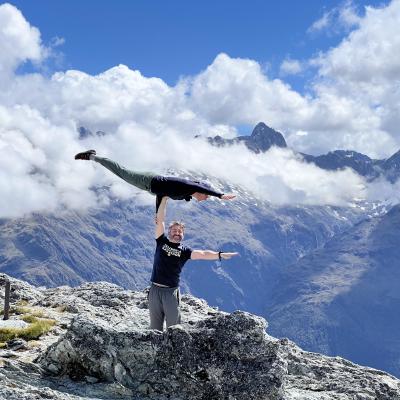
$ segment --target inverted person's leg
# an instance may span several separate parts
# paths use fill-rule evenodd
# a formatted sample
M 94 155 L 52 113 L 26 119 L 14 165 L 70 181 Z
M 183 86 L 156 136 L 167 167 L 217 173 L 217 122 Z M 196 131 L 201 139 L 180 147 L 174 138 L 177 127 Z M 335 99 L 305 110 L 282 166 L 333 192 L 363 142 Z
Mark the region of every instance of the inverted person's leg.
M 151 181 L 155 175 L 151 173 L 147 172 L 138 172 L 132 171 L 127 169 L 115 162 L 109 159 L 101 157 L 96 156 L 92 156 L 91 159 L 99 163 L 106 168 L 122 179 L 134 186 L 140 189 L 145 190 L 151 193 Z

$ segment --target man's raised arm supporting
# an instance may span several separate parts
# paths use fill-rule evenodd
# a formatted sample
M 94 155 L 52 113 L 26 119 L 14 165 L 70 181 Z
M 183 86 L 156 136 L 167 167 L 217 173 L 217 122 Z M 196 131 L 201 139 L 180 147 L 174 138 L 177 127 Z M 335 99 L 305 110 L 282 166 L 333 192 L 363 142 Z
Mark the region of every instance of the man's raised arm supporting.
M 208 250 L 193 250 L 191 254 L 191 259 L 194 260 L 211 260 L 228 259 L 239 254 L 238 252 L 219 252 Z
M 165 231 L 165 224 L 166 208 L 166 204 L 168 199 L 165 195 L 162 199 L 155 218 L 155 224 L 156 222 L 155 229 L 155 238 L 158 239 Z

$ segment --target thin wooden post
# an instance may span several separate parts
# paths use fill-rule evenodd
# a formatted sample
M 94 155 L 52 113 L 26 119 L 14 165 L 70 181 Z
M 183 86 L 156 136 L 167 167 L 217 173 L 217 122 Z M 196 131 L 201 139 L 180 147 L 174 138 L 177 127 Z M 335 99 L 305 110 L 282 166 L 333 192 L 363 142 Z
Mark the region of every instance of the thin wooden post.
M 10 304 L 10 281 L 8 280 L 6 280 L 5 285 L 5 294 L 4 311 L 4 315 L 3 320 L 8 320 L 9 316 Z

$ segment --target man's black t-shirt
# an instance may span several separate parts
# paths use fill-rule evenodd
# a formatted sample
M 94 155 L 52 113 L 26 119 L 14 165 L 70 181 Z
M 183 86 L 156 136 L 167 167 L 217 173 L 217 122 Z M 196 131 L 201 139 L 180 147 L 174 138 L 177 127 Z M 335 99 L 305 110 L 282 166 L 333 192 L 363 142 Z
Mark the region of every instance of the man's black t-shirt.
M 179 284 L 179 279 L 181 271 L 186 261 L 190 259 L 192 251 L 190 248 L 178 243 L 170 242 L 164 234 L 155 240 L 157 244 L 155 253 L 151 281 L 160 284 L 170 287 L 177 287 Z

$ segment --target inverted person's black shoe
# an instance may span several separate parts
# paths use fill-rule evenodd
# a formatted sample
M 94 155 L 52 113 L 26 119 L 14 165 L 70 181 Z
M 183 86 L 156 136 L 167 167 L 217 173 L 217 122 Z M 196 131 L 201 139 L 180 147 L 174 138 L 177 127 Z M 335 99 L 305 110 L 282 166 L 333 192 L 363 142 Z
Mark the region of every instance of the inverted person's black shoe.
M 90 160 L 90 156 L 92 155 L 96 155 L 96 151 L 94 150 L 87 150 L 89 151 L 82 152 L 75 155 L 75 159 L 78 160 Z

